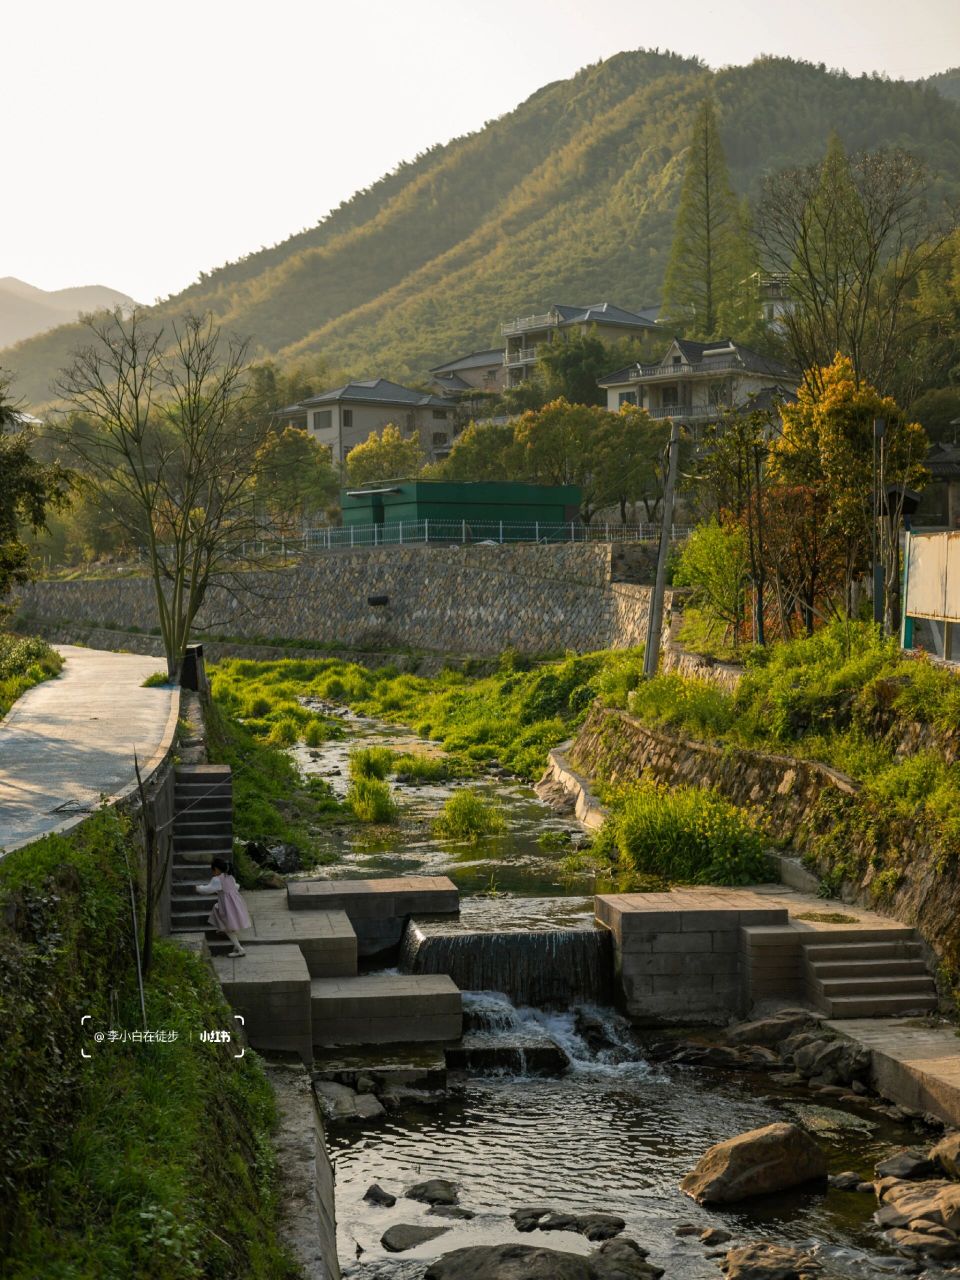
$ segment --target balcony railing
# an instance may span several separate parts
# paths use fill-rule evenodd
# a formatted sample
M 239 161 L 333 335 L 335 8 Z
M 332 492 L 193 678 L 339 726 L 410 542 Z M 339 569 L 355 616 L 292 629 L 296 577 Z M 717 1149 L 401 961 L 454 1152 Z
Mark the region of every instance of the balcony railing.
M 710 360 L 680 365 L 664 366 L 659 364 L 651 365 L 637 365 L 630 376 L 630 380 L 652 378 L 675 379 L 682 378 L 692 375 L 711 375 L 717 372 L 732 371 L 744 371 L 744 365 L 736 358 Z
M 693 406 L 675 405 L 668 405 L 647 410 L 651 419 L 669 419 L 681 421 L 700 420 L 708 420 L 718 417 L 725 406 L 711 405 L 697 405 Z
M 512 321 L 502 323 L 501 332 L 503 336 L 524 332 L 532 329 L 545 328 L 553 324 L 554 320 L 552 312 L 524 317 L 519 317 Z
M 549 344 L 537 344 L 539 345 L 525 347 L 517 351 L 506 350 L 504 354 L 504 364 L 508 367 L 529 364 L 536 362 L 548 348 Z

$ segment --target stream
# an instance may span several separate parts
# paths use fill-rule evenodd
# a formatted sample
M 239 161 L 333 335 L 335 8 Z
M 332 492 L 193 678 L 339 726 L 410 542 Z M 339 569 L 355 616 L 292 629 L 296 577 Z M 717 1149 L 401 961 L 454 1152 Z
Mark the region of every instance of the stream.
M 405 1089 L 398 1103 L 378 1120 L 327 1125 L 327 1141 L 336 1169 L 338 1240 L 343 1275 L 353 1280 L 420 1280 L 430 1259 L 462 1246 L 517 1241 L 586 1255 L 597 1246 L 569 1230 L 518 1235 L 508 1213 L 524 1205 L 548 1205 L 559 1210 L 615 1212 L 626 1220 L 625 1234 L 650 1250 L 651 1259 L 678 1280 L 718 1280 L 717 1262 L 695 1236 L 675 1235 L 679 1224 L 724 1227 L 737 1240 L 761 1238 L 811 1245 L 830 1277 L 877 1277 L 904 1273 L 905 1264 L 890 1253 L 872 1220 L 873 1196 L 836 1190 L 805 1190 L 752 1200 L 744 1207 L 706 1210 L 678 1192 L 678 1182 L 712 1143 L 764 1124 L 800 1118 L 826 1146 L 832 1173 L 853 1168 L 867 1179 L 889 1148 L 917 1142 L 915 1132 L 871 1108 L 814 1102 L 808 1090 L 774 1085 L 769 1076 L 650 1064 L 642 1040 L 586 980 L 559 1008 L 530 1007 L 557 1004 L 551 985 L 551 936 L 562 938 L 566 988 L 598 965 L 580 952 L 605 943 L 594 928 L 590 878 L 562 874 L 556 844 L 579 834 L 579 824 L 552 811 L 519 781 L 488 773 L 467 781 L 396 788 L 402 821 L 392 828 L 333 827 L 326 836 L 339 861 L 310 874 L 335 878 L 416 874 L 449 875 L 463 895 L 460 921 L 421 921 L 409 926 L 399 962 L 404 971 L 449 971 L 464 991 L 465 1045 L 496 1050 L 492 1066 L 450 1072 L 445 1093 Z M 409 731 L 346 713 L 346 739 L 293 751 L 304 773 L 324 776 L 340 797 L 346 793 L 348 753 L 356 745 L 385 745 L 397 750 L 434 750 Z M 506 830 L 470 845 L 437 838 L 429 825 L 446 798 L 462 784 L 496 797 L 506 817 Z M 459 1186 L 459 1205 L 476 1215 L 467 1221 L 439 1218 L 402 1194 L 411 1183 L 434 1177 L 453 1179 Z M 384 1251 L 379 1239 L 388 1226 L 399 1222 L 450 1228 L 437 1238 L 397 1256 Z M 532 1045 L 558 1045 L 570 1063 L 560 1076 L 534 1074 Z M 472 946 L 472 967 L 457 973 L 459 939 L 489 934 L 492 949 Z M 362 1195 L 374 1181 L 399 1198 L 392 1209 L 366 1203 Z M 462 973 L 478 974 L 485 990 L 468 990 Z M 370 1063 L 391 1061 L 390 1046 L 370 1054 Z

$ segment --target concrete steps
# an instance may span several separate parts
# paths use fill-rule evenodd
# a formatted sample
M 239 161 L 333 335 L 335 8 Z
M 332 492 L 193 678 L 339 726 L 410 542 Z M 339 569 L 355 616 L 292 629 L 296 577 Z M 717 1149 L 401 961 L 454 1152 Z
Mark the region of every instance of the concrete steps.
M 402 1044 L 429 1041 L 458 1040 L 462 1031 L 462 1004 L 460 992 L 448 975 L 415 975 L 375 974 L 335 979 L 316 979 L 311 982 L 311 1007 L 314 1045 Z
M 879 936 L 866 939 L 860 934 L 857 940 L 809 941 L 803 946 L 807 996 L 823 1011 L 833 1018 L 887 1017 L 929 1011 L 938 1007 L 936 988 L 923 960 L 920 946 L 913 931 L 896 926 L 887 937 Z
M 231 859 L 233 850 L 232 793 L 232 776 L 229 766 L 213 765 L 178 766 L 175 772 L 175 811 L 173 827 L 173 851 L 171 867 L 171 933 L 205 932 L 215 896 L 196 894 L 194 886 L 209 880 L 211 859 L 218 855 Z

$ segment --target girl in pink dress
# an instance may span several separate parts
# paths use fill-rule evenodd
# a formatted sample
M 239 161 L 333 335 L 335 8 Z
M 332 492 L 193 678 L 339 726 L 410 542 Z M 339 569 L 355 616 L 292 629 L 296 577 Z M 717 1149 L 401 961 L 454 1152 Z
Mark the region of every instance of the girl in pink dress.
M 240 943 L 238 935 L 239 930 L 249 928 L 251 923 L 249 915 L 235 879 L 229 872 L 229 863 L 221 857 L 214 857 L 211 862 L 212 877 L 210 881 L 196 886 L 197 893 L 216 893 L 217 900 L 208 917 L 209 924 L 227 936 L 234 946 L 229 956 L 241 957 L 246 954 Z

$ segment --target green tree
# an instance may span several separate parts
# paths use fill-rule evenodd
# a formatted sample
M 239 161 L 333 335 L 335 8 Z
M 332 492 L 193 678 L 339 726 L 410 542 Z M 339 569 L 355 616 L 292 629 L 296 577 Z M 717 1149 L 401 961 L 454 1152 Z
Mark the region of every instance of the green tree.
M 597 385 L 599 379 L 612 368 L 610 351 L 601 339 L 591 334 L 583 335 L 578 333 L 566 340 L 551 343 L 541 355 L 537 364 L 549 399 L 563 398 L 572 403 L 598 405 L 605 403 L 605 394 Z
M 39 462 L 32 454 L 29 432 L 21 429 L 19 414 L 7 394 L 9 383 L 0 376 L 0 600 L 14 586 L 27 582 L 32 576 L 30 548 L 22 537 L 25 529 L 38 533 L 44 528 L 49 512 L 63 506 L 66 502 L 69 477 L 59 465 Z
M 743 310 L 746 282 L 755 265 L 743 208 L 731 187 L 713 101 L 706 97 L 696 116 L 688 151 L 673 239 L 664 282 L 664 313 L 676 324 L 701 339 L 719 337 L 725 325 L 734 323 Z
M 749 573 L 749 552 L 745 530 L 737 523 L 721 524 L 715 516 L 698 526 L 686 541 L 674 572 L 674 583 L 692 588 L 695 600 L 714 627 L 719 627 L 729 634 L 734 648 L 739 646 L 744 613 L 745 589 Z
M 262 503 L 274 528 L 286 537 L 296 534 L 319 512 L 336 504 L 339 490 L 339 480 L 331 461 L 329 449 L 322 446 L 305 431 L 294 427 L 286 427 L 282 432 L 270 434 L 259 450 L 256 459 L 256 489 L 258 501 Z
M 349 451 L 345 459 L 348 484 L 355 485 L 412 477 L 420 473 L 425 461 L 418 434 L 405 438 L 397 425 L 387 423 L 380 434 L 375 431 L 364 441 Z
M 523 480 L 523 452 L 518 448 L 513 423 L 479 423 L 471 422 L 457 438 L 449 454 L 445 459 L 429 468 L 429 473 L 439 479 L 455 482 Z

